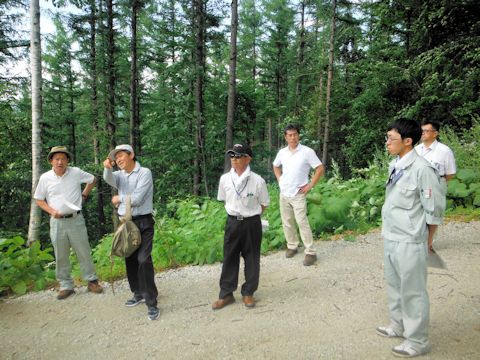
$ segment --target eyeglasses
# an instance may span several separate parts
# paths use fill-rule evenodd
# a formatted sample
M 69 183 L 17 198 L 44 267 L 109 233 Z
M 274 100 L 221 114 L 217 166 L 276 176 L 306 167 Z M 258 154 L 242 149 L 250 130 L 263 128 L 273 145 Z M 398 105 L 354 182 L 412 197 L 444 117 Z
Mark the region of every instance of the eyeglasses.
M 230 153 L 229 156 L 230 154 L 230 158 L 238 158 L 236 159 L 242 158 L 247 156 L 244 154 L 236 154 Z
M 398 140 L 403 140 L 400 138 L 393 138 L 386 136 L 385 137 L 385 142 L 392 142 Z

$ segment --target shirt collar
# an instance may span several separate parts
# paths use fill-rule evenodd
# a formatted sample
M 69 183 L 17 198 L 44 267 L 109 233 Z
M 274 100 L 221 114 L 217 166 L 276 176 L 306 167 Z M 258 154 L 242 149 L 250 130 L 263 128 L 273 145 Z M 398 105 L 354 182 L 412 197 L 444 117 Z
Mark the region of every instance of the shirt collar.
M 141 167 L 140 163 L 137 160 L 135 163 L 135 166 L 133 170 L 129 173 L 124 170 L 121 171 L 124 173 L 124 175 L 128 176 L 134 173 L 139 171 Z
M 435 150 L 435 149 L 438 144 L 438 140 L 436 138 L 433 143 L 428 147 L 423 144 L 422 144 L 424 151 L 429 150 Z
M 397 157 L 397 159 L 395 165 L 395 169 L 397 170 L 401 170 L 405 169 L 411 165 L 418 155 L 414 149 L 412 149 L 409 153 L 405 154 L 402 158 Z
M 233 168 L 230 169 L 230 173 L 232 177 L 235 181 L 240 183 L 245 179 L 249 177 L 251 172 L 250 168 L 249 164 L 240 177 Z
M 288 149 L 289 153 L 294 154 L 301 150 L 302 146 L 301 143 L 298 143 L 298 144 L 294 151 L 290 150 L 290 148 L 288 146 L 287 144 L 287 151 Z
M 68 174 L 69 172 L 70 167 L 68 165 L 67 167 L 64 174 L 62 175 L 57 175 L 54 170 L 52 166 L 52 172 L 54 176 L 58 178 L 62 178 Z

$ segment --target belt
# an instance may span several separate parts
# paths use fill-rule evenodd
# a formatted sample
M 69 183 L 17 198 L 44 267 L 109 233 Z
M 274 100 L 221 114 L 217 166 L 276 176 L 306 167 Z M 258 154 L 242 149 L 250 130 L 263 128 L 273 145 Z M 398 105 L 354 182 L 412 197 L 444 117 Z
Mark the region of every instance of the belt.
M 241 221 L 245 220 L 259 216 L 260 215 L 255 215 L 247 217 L 246 217 L 242 215 L 228 215 L 229 218 L 234 220 Z
M 79 214 L 81 212 L 79 209 L 79 211 L 69 214 L 60 216 L 59 218 L 64 219 L 71 218 Z
M 150 213 L 148 214 L 139 215 L 135 216 L 132 216 L 132 220 L 137 220 L 141 219 L 148 218 L 152 217 L 152 214 Z

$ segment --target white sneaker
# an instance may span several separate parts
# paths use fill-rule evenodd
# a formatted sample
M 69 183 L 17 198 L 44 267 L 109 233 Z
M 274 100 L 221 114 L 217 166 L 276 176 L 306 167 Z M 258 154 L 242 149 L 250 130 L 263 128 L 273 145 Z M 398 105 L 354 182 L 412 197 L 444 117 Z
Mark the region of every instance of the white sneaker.
M 381 327 L 377 327 L 376 330 L 377 334 L 381 336 L 390 338 L 403 337 L 403 335 L 401 334 L 399 334 L 389 326 L 379 326 Z
M 392 353 L 396 356 L 406 358 L 410 358 L 418 356 L 425 354 L 430 351 L 429 347 L 426 348 L 422 350 L 418 350 L 414 348 L 411 344 L 405 341 L 405 342 L 392 348 Z

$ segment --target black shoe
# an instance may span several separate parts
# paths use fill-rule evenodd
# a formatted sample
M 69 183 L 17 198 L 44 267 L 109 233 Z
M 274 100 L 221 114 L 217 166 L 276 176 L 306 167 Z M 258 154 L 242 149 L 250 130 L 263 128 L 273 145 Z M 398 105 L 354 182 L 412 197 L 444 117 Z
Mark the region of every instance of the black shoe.
M 129 307 L 133 307 L 141 303 L 144 303 L 145 301 L 145 299 L 143 298 L 138 299 L 134 297 L 135 298 L 130 299 L 125 302 L 125 306 Z
M 159 317 L 160 313 L 159 309 L 156 306 L 152 306 L 148 308 L 148 319 L 151 320 L 157 320 Z

